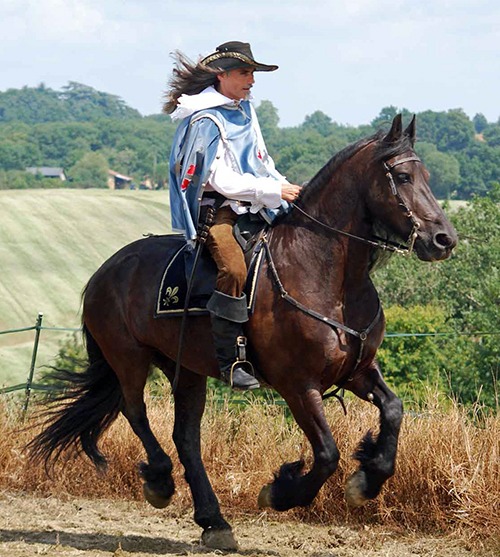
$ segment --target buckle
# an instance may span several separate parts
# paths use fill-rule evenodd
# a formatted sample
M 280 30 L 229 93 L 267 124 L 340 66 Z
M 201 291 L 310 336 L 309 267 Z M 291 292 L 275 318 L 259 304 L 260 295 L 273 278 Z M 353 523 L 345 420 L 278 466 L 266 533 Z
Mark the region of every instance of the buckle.
M 246 350 L 247 340 L 245 336 L 238 336 L 236 340 L 236 358 L 238 362 L 241 362 L 246 361 Z

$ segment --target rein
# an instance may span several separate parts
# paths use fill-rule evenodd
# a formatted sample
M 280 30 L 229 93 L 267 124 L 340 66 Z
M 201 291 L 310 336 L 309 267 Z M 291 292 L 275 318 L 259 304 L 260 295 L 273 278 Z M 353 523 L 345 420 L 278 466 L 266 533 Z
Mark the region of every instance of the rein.
M 306 306 L 288 294 L 280 278 L 272 256 L 266 234 L 264 234 L 261 241 L 265 251 L 268 265 L 281 297 L 287 302 L 307 315 L 336 329 L 341 330 L 361 340 L 356 363 L 349 377 L 341 382 L 334 391 L 323 395 L 323 399 L 331 397 L 337 398 L 346 412 L 342 397 L 338 393 L 346 383 L 353 379 L 354 373 L 363 357 L 365 344 L 368 336 L 380 319 L 382 308 L 379 300 L 377 313 L 369 325 L 364 329 L 360 331 L 355 330 L 345 324 L 330 318 Z M 294 203 L 290 203 L 294 208 L 315 223 L 328 230 L 380 249 L 402 254 L 408 256 L 412 253 L 420 224 L 402 198 L 396 186 L 392 172 L 395 167 L 406 162 L 422 162 L 417 156 L 411 156 L 398 159 L 394 158 L 383 163 L 386 174 L 392 194 L 396 197 L 398 204 L 412 224 L 412 229 L 405 246 L 397 245 L 392 245 L 386 242 L 372 240 L 358 236 L 330 226 L 317 219 Z
M 266 235 L 262 239 L 269 267 L 273 276 L 275 283 L 279 290 L 281 297 L 289 303 L 300 310 L 304 313 L 316 319 L 333 327 L 344 331 L 362 341 L 360 353 L 357 360 L 356 365 L 361 361 L 364 343 L 380 317 L 382 309 L 380 303 L 379 304 L 377 313 L 375 317 L 367 328 L 361 331 L 357 331 L 344 324 L 325 316 L 314 310 L 309 308 L 288 294 L 281 281 L 272 256 Z
M 316 224 L 328 230 L 361 242 L 376 248 L 408 256 L 412 253 L 417 236 L 420 224 L 415 218 L 412 211 L 408 207 L 402 198 L 396 186 L 392 172 L 395 167 L 406 162 L 422 162 L 417 156 L 412 156 L 396 160 L 392 159 L 383 163 L 386 174 L 392 193 L 396 198 L 398 202 L 398 206 L 405 212 L 405 216 L 409 218 L 412 224 L 412 229 L 405 245 L 395 244 L 389 241 L 383 241 L 380 239 L 372 240 L 355 235 L 340 229 L 335 228 L 317 219 L 308 213 L 295 203 L 291 203 L 292 207 L 297 210 Z
M 346 383 L 352 380 L 356 370 L 363 357 L 365 344 L 368 336 L 378 322 L 382 312 L 382 307 L 379 300 L 377 313 L 369 326 L 361 331 L 357 331 L 340 322 L 323 315 L 316 311 L 306 306 L 288 294 L 281 281 L 271 253 L 266 234 L 263 234 L 261 241 L 265 251 L 267 262 L 275 283 L 279 290 L 281 297 L 287 302 L 309 316 L 338 330 L 341 330 L 361 340 L 358 354 L 355 365 L 349 377 L 341 381 L 337 388 L 330 392 L 322 395 L 323 400 L 334 397 L 339 401 L 345 414 L 348 414 L 343 400 L 343 396 L 338 394 Z

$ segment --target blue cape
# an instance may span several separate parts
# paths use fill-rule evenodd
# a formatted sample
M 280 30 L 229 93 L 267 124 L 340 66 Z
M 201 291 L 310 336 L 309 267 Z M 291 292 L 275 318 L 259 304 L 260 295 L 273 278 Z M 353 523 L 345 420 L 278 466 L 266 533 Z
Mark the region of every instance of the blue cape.
M 181 122 L 174 136 L 170 160 L 170 179 L 169 184 L 172 219 L 172 230 L 179 232 L 183 232 L 188 240 L 196 240 L 200 203 L 210 168 L 215 158 L 220 140 L 226 140 L 240 174 L 249 173 L 257 177 L 269 177 L 273 175 L 258 157 L 257 137 L 252 122 L 252 114 L 249 101 L 242 101 L 237 108 L 223 106 L 204 110 L 195 113 Z M 277 174 L 275 178 L 281 180 L 281 176 Z

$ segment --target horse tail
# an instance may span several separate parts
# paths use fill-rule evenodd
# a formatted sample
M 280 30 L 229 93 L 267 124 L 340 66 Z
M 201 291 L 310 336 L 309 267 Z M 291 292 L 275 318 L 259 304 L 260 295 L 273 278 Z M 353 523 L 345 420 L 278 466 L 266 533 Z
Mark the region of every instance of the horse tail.
M 84 325 L 83 330 L 88 356 L 88 365 L 83 373 L 55 367 L 49 375 L 50 379 L 60 384 L 63 390 L 53 400 L 52 408 L 42 414 L 43 431 L 34 438 L 27 446 L 32 461 L 44 462 L 47 472 L 51 470 L 64 451 L 69 450 L 78 454 L 83 451 L 98 469 L 106 469 L 106 459 L 97 446 L 99 439 L 117 417 L 122 406 L 123 398 L 118 379 L 89 330 Z

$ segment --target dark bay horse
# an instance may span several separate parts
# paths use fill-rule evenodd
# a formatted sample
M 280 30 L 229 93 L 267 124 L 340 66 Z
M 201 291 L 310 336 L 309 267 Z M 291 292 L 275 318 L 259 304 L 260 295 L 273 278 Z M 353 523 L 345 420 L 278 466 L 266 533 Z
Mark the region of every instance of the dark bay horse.
M 361 465 L 347 482 L 346 495 L 349 505 L 358 506 L 378 495 L 384 482 L 393 474 L 403 405 L 384 382 L 374 356 L 383 338 L 385 323 L 377 293 L 369 275 L 375 260 L 385 249 L 414 251 L 422 261 L 447 259 L 456 244 L 457 236 L 428 187 L 428 172 L 414 152 L 415 120 L 403 131 L 401 116 L 396 116 L 389 131 L 362 140 L 339 152 L 305 187 L 294 208 L 268 229 L 264 244 L 266 256 L 257 289 L 255 309 L 246 328 L 253 363 L 262 378 L 284 398 L 311 445 L 315 460 L 307 472 L 301 462 L 284 464 L 272 483 L 262 488 L 258 502 L 281 511 L 310 504 L 339 463 L 339 453 L 324 414 L 322 397 L 329 388 L 341 386 L 380 409 L 379 435 L 366 434 L 355 456 Z M 157 365 L 170 381 L 174 381 L 181 319 L 153 319 L 157 290 L 166 257 L 173 250 L 171 236 L 155 236 L 136 241 L 113 255 L 91 278 L 84 292 L 83 321 L 89 363 L 85 373 L 60 372 L 69 384 L 61 406 L 50 414 L 42 432 L 30 444 L 33 457 L 50 465 L 67 448 L 83 450 L 98 468 L 106 463 L 98 447 L 99 438 L 121 411 L 143 444 L 148 460 L 140 466 L 146 500 L 157 507 L 165 507 L 174 491 L 171 462 L 150 429 L 143 396 L 150 366 Z M 207 376 L 219 376 L 208 316 L 188 317 L 180 372 L 174 393 L 175 415 L 173 437 L 193 497 L 195 522 L 203 529 L 202 540 L 210 547 L 233 548 L 236 544 L 230 526 L 223 517 L 200 456 L 200 424 L 205 405 Z

